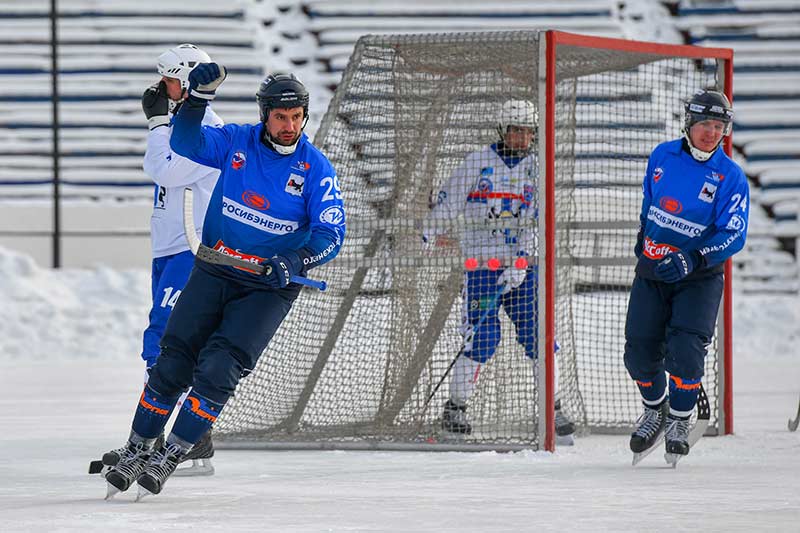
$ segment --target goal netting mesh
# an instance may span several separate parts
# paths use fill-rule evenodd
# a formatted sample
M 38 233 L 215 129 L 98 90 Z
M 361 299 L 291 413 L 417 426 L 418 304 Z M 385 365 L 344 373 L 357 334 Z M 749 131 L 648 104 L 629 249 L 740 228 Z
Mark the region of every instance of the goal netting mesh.
M 347 212 L 347 236 L 339 257 L 308 275 L 329 282 L 326 293 L 305 289 L 250 376 L 243 379 L 215 426 L 217 439 L 235 446 L 343 448 L 512 449 L 541 447 L 543 415 L 536 378 L 544 315 L 537 271 L 543 250 L 544 138 L 549 132 L 555 138 L 555 334 L 557 343 L 558 393 L 563 410 L 581 431 L 628 432 L 642 410 L 638 393 L 623 364 L 625 314 L 634 265 L 633 250 L 641 201 L 641 183 L 650 149 L 679 135 L 685 101 L 696 89 L 721 86 L 718 62 L 579 46 L 558 46 L 555 55 L 555 131 L 544 130 L 544 33 L 530 32 L 366 36 L 359 40 L 314 141 L 336 167 Z M 540 126 L 529 157 L 512 168 L 492 167 L 490 145 L 498 142 L 498 112 L 509 99 L 529 101 L 537 108 Z M 443 407 L 455 386 L 452 371 L 427 401 L 466 340 L 467 354 L 483 361 L 465 406 L 472 433 L 456 434 L 442 430 Z M 718 427 L 719 359 L 716 338 L 708 351 L 704 382 L 712 407 L 711 427 Z M 531 264 L 519 289 L 496 297 L 498 277 L 521 253 Z M 461 211 L 441 216 L 442 191 L 458 171 L 475 177 L 468 190 L 456 190 Z M 475 258 L 478 269 L 465 273 L 465 260 Z M 489 268 L 494 258 L 502 265 L 496 271 Z

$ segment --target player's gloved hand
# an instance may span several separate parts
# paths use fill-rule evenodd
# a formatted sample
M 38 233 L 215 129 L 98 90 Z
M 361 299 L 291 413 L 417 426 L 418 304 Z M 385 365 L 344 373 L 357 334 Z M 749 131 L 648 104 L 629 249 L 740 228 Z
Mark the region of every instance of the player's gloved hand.
M 301 272 L 303 267 L 302 261 L 297 253 L 289 251 L 281 255 L 277 255 L 262 262 L 266 268 L 264 275 L 266 285 L 272 288 L 285 288 L 291 281 L 291 277 Z
M 668 283 L 674 283 L 681 280 L 690 274 L 697 266 L 700 260 L 694 253 L 679 251 L 668 253 L 657 265 L 654 270 L 655 276 L 661 281 Z
M 162 79 L 160 82 L 149 87 L 144 92 L 142 98 L 142 108 L 145 115 L 148 120 L 148 126 L 151 131 L 160 126 L 165 126 L 169 125 L 169 101 L 165 83 Z
M 198 65 L 190 72 L 188 77 L 189 83 L 189 96 L 206 102 L 214 99 L 216 90 L 226 78 L 227 74 L 225 67 L 216 63 L 202 63 Z
M 501 294 L 505 294 L 519 287 L 524 281 L 528 272 L 528 263 L 524 256 L 528 255 L 521 251 L 521 256 L 517 258 L 517 259 L 513 265 L 509 265 L 498 278 L 496 283 L 504 287 Z

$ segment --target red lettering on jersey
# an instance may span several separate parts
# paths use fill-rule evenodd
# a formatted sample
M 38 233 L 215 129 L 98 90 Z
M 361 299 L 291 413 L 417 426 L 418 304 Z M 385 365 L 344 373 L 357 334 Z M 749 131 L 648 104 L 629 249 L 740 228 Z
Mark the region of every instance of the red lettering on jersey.
M 648 237 L 645 237 L 643 244 L 643 254 L 648 258 L 654 260 L 660 260 L 668 254 L 674 251 L 678 251 L 680 248 L 664 243 L 657 243 Z

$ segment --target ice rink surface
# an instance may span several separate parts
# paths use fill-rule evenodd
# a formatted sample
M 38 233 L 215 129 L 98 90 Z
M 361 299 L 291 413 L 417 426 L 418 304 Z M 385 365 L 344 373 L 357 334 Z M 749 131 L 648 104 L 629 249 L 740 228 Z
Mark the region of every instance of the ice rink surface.
M 787 419 L 796 412 L 800 390 L 800 356 L 797 351 L 800 308 L 797 296 L 735 296 L 734 436 L 704 438 L 673 471 L 657 451 L 633 469 L 626 436 L 582 435 L 574 447 L 547 452 L 490 453 L 217 451 L 214 477 L 171 478 L 161 495 L 134 503 L 134 489 L 105 502 L 105 481 L 86 473 L 89 460 L 124 443 L 141 386 L 143 366 L 137 355 L 147 312 L 148 272 L 105 269 L 55 272 L 37 267 L 26 258 L 0 249 L 0 294 L 7 298 L 0 307 L 0 532 L 276 531 L 283 532 L 352 531 L 614 531 L 759 531 L 800 531 L 800 434 L 787 431 Z

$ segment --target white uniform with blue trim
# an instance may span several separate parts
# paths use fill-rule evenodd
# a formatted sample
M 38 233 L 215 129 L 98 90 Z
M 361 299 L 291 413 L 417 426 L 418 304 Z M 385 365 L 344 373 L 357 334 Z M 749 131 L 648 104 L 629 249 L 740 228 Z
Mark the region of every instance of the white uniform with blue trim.
M 200 237 L 207 206 L 219 175 L 219 170 L 198 164 L 172 151 L 169 144 L 172 131 L 171 127 L 157 127 L 149 132 L 143 166 L 145 172 L 155 183 L 153 212 L 151 218 L 151 236 L 152 256 L 156 258 L 172 255 L 189 249 L 184 233 L 183 218 L 183 191 L 185 187 L 192 187 L 194 194 L 194 223 Z M 207 106 L 202 124 L 213 127 L 221 127 L 225 123 L 211 108 Z

